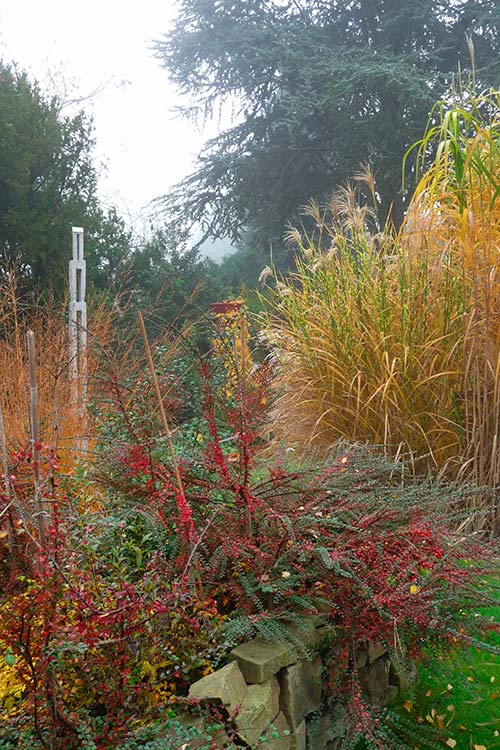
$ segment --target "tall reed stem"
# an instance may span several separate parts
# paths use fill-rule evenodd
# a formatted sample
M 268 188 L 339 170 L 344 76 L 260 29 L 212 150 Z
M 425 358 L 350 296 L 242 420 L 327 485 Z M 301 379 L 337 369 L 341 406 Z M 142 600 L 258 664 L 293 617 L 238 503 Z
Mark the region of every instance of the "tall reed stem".
M 185 503 L 187 503 L 180 471 L 171 436 L 171 431 L 164 407 L 160 388 L 152 356 L 148 338 L 142 314 L 139 310 L 138 315 L 139 323 L 144 344 L 150 373 L 153 381 L 161 418 L 165 432 L 167 441 L 176 479 L 178 489 L 181 497 Z

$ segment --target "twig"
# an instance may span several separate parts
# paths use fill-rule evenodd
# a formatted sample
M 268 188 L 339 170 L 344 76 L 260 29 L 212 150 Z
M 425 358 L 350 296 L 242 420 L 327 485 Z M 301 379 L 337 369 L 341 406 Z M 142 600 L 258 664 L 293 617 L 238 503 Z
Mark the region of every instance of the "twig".
M 202 531 L 196 542 L 193 547 L 187 560 L 183 571 L 180 580 L 182 584 L 185 581 L 188 570 L 193 558 L 195 553 L 201 542 L 203 538 L 220 511 L 217 509 L 212 515 L 205 527 Z

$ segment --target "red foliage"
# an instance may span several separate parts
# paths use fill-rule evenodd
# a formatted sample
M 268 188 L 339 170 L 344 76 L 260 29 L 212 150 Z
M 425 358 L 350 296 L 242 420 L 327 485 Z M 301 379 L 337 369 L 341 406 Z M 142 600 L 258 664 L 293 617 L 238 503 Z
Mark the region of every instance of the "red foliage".
M 471 605 L 469 584 L 477 573 L 472 561 L 476 551 L 456 543 L 436 509 L 437 490 L 395 486 L 386 467 L 362 455 L 344 456 L 320 471 L 289 471 L 279 464 L 257 479 L 255 473 L 259 427 L 264 411 L 266 376 L 240 383 L 238 403 L 229 404 L 214 394 L 204 365 L 204 409 L 208 438 L 194 455 L 179 459 L 178 469 L 186 492 L 181 491 L 175 478 L 175 467 L 155 456 L 153 444 L 122 440 L 105 459 L 113 461 L 112 487 L 140 500 L 173 547 L 168 553 L 160 543 L 132 574 L 94 557 L 85 538 L 76 546 L 69 503 L 55 484 L 56 460 L 51 452 L 43 452 L 43 497 L 50 509 L 46 547 L 37 549 L 35 528 L 22 521 L 25 543 L 12 557 L 9 604 L 2 608 L 2 637 L 18 657 L 37 732 L 77 746 L 77 718 L 62 690 L 72 679 L 78 693 L 92 697 L 86 708 L 104 717 L 97 741 L 98 750 L 111 747 L 122 738 L 135 706 L 146 705 L 150 685 L 138 673 L 137 654 L 162 646 L 180 626 L 202 644 L 211 640 L 209 619 L 236 612 L 256 626 L 295 614 L 323 613 L 337 629 L 336 664 L 329 678 L 333 690 L 338 690 L 338 674 L 350 668 L 355 683 L 349 696 L 352 714 L 364 721 L 366 711 L 356 679 L 356 649 L 372 639 L 400 645 L 416 658 L 427 640 L 456 637 L 460 609 Z M 18 499 L 30 507 L 32 461 L 29 452 L 16 455 L 11 483 Z M 20 525 L 6 492 L 0 498 L 4 522 Z M 182 691 L 186 678 L 176 667 L 171 677 Z M 219 427 L 224 418 L 231 440 L 221 440 Z M 97 533 L 96 519 L 88 518 L 87 534 Z

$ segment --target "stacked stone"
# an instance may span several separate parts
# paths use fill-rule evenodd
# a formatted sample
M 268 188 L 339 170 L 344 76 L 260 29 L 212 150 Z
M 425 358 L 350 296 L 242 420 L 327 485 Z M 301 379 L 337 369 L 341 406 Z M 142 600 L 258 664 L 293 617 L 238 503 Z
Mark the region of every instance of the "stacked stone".
M 248 745 L 255 746 L 261 741 L 267 750 L 306 750 L 306 716 L 321 707 L 321 673 L 323 668 L 322 659 L 318 655 L 311 661 L 298 661 L 282 643 L 256 638 L 234 649 L 230 655 L 231 661 L 228 665 L 205 677 L 192 685 L 189 692 L 190 697 L 201 699 L 219 699 L 233 717 L 238 737 Z
M 280 642 L 266 640 L 259 637 L 238 646 L 229 655 L 230 662 L 224 667 L 194 683 L 189 690 L 189 696 L 193 698 L 221 702 L 233 719 L 239 741 L 253 747 L 260 746 L 265 750 L 334 750 L 341 748 L 344 731 L 343 713 L 341 709 L 322 712 L 322 682 L 323 660 L 315 652 L 323 638 L 325 625 L 309 622 L 305 628 L 290 626 L 292 637 L 303 645 L 302 653 L 308 653 L 309 658 L 301 658 Z M 385 647 L 381 644 L 371 644 L 358 654 L 358 665 L 362 683 L 372 703 L 376 705 L 386 705 L 396 697 L 398 692 L 394 672 Z

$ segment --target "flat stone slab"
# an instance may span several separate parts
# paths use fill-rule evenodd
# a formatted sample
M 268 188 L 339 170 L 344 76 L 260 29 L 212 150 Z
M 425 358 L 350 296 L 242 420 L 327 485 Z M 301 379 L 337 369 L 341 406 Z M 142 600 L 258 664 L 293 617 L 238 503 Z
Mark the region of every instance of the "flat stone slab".
M 204 677 L 191 685 L 189 692 L 190 698 L 219 700 L 227 709 L 230 715 L 234 713 L 236 709 L 240 707 L 244 701 L 247 694 L 248 688 L 237 663 L 233 661 L 224 667 Z
M 235 724 L 238 734 L 242 740 L 253 746 L 259 744 L 259 739 L 266 729 L 276 718 L 279 712 L 279 684 L 277 678 L 274 676 L 260 684 L 253 684 L 248 687 L 246 696 L 235 719 Z
M 356 665 L 359 669 L 365 667 L 368 661 L 368 654 L 366 650 L 362 649 L 358 649 L 356 653 Z
M 264 739 L 262 745 L 262 750 L 291 750 L 292 742 L 291 732 L 289 724 L 286 718 L 281 711 L 272 723 L 272 726 L 264 734 Z
M 250 684 L 263 683 L 282 669 L 295 661 L 294 655 L 282 643 L 268 641 L 260 637 L 242 644 L 231 651 L 230 658 L 236 661 L 246 682 Z
M 214 722 L 202 717 L 188 714 L 180 714 L 175 717 L 176 722 L 189 731 L 192 727 L 195 731 L 187 744 L 190 750 L 202 750 L 207 747 L 207 738 L 210 737 L 212 748 L 222 748 L 225 750 L 238 750 L 236 746 L 231 740 L 223 727 L 214 726 Z M 164 736 L 171 737 L 168 733 Z
M 306 721 L 304 720 L 294 731 L 291 736 L 291 750 L 306 750 L 307 733 L 306 726 Z
M 389 675 L 389 681 L 390 685 L 397 687 L 399 692 L 405 692 L 409 689 L 411 682 L 416 679 L 417 673 L 415 665 L 405 665 L 404 669 L 400 668 L 399 671 L 391 660 Z
M 318 716 L 312 717 L 306 721 L 307 737 L 307 746 L 308 750 L 330 750 L 338 744 L 342 742 L 341 738 L 345 736 L 345 731 L 344 708 L 338 704 L 335 706 L 331 707 L 328 713 Z
M 390 684 L 389 679 L 391 664 L 389 657 L 385 656 L 378 659 L 372 664 L 364 668 L 359 671 L 361 685 L 369 697 L 372 705 L 384 707 L 389 705 L 396 699 L 399 692 L 397 687 Z
M 322 690 L 321 674 L 323 666 L 321 658 L 317 657 L 311 662 L 301 662 L 283 669 L 279 676 L 281 689 L 280 696 L 280 706 L 293 730 L 297 729 L 308 714 L 320 708 L 321 704 Z
M 386 645 L 381 641 L 368 642 L 368 659 L 370 664 L 388 653 L 388 649 Z
M 285 621 L 283 624 L 286 630 L 291 634 L 292 642 L 296 640 L 302 646 L 309 648 L 313 648 L 318 647 L 321 643 L 322 637 L 316 626 L 313 617 L 303 617 L 296 620 Z

